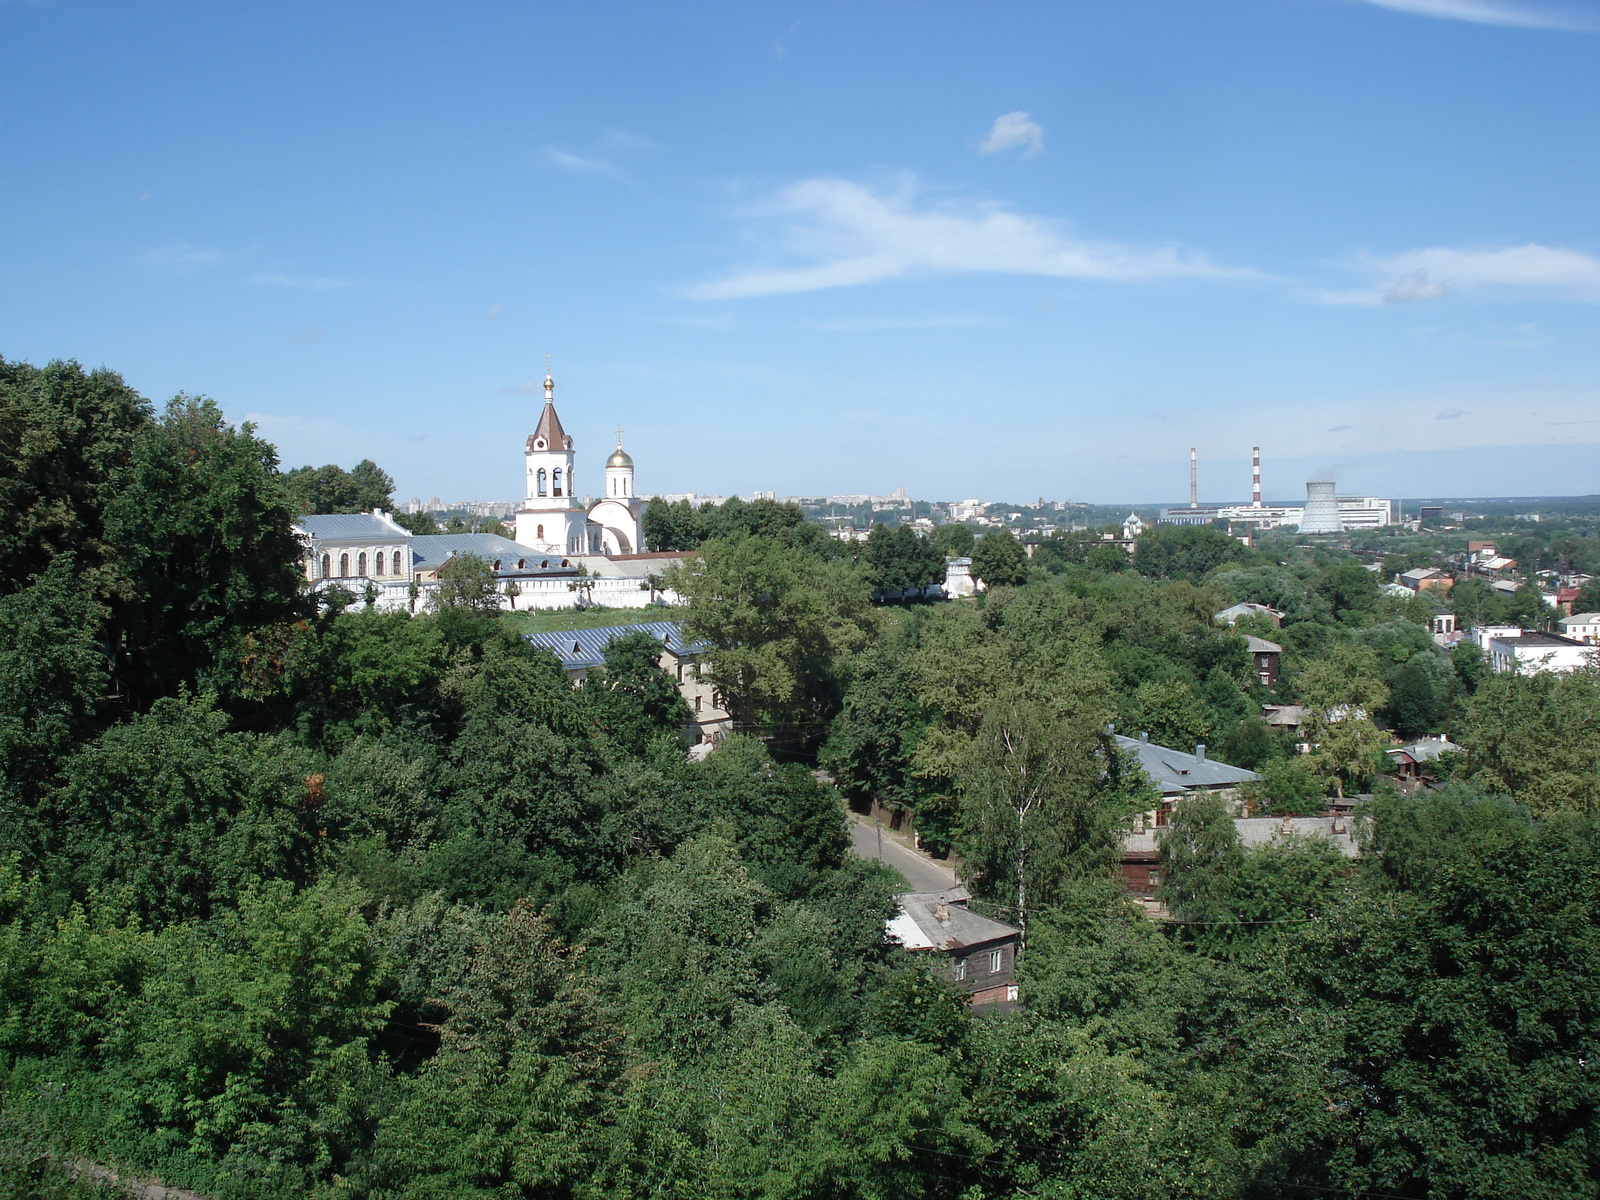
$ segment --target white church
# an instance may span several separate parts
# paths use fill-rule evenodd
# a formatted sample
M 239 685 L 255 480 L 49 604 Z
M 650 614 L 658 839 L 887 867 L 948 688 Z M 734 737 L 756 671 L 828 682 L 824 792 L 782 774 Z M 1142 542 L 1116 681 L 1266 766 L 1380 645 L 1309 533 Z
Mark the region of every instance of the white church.
M 536 429 L 525 441 L 525 499 L 515 514 L 514 538 L 488 533 L 413 535 L 380 510 L 357 514 L 312 514 L 299 517 L 294 527 L 303 544 L 303 572 L 313 591 L 337 585 L 382 609 L 416 610 L 438 585 L 440 569 L 457 555 L 475 555 L 486 562 L 502 588 L 502 607 L 513 609 L 589 606 L 636 608 L 675 602 L 676 597 L 660 588 L 657 573 L 682 553 L 650 553 L 641 548 L 641 518 L 648 504 L 635 494 L 633 461 L 619 441 L 606 463 L 604 495 L 585 504 L 577 488 L 574 441 L 564 430 L 553 403 L 554 381 L 548 372 L 544 381 L 545 401 Z
M 515 516 L 515 542 L 544 553 L 570 556 L 635 554 L 641 550 L 640 520 L 647 503 L 635 495 L 633 459 L 622 449 L 620 430 L 616 448 L 606 462 L 604 494 L 584 508 L 579 498 L 575 469 L 575 444 L 564 430 L 553 403 L 554 381 L 548 370 L 544 381 L 545 403 L 535 431 L 525 440 L 526 498 Z

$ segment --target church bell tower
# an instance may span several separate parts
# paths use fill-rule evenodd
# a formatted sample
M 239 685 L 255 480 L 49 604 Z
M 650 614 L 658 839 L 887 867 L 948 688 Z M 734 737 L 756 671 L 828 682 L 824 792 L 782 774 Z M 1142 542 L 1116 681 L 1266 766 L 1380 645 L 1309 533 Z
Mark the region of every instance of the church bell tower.
M 564 555 L 585 553 L 586 518 L 575 494 L 573 439 L 565 433 L 554 405 L 553 396 L 555 384 L 548 369 L 544 382 L 545 403 L 536 428 L 525 442 L 526 494 L 523 506 L 516 514 L 516 541 L 548 553 Z

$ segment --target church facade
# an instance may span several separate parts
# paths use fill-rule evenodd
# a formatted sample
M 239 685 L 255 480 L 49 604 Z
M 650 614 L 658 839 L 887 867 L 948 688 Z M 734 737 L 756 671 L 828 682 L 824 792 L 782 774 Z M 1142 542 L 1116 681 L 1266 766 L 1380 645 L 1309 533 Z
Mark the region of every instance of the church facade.
M 568 556 L 635 554 L 641 552 L 640 522 L 646 503 L 635 494 L 633 461 L 618 442 L 605 467 L 604 495 L 586 504 L 580 499 L 575 476 L 575 447 L 573 439 L 564 431 L 553 402 L 554 380 L 548 372 L 544 382 L 545 403 L 536 427 L 525 443 L 525 501 L 515 514 L 515 542 L 544 553 Z

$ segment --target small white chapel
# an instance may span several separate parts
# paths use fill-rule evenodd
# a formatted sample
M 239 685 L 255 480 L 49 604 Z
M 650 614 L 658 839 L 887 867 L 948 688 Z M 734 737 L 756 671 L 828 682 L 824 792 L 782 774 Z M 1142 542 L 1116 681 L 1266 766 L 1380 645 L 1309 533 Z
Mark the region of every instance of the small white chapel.
M 584 507 L 577 486 L 575 468 L 575 443 L 563 428 L 553 402 L 554 380 L 548 371 L 544 381 L 545 403 L 536 428 L 525 442 L 526 498 L 515 516 L 515 542 L 545 553 L 572 556 L 637 554 L 641 549 L 640 522 L 646 503 L 635 494 L 633 460 L 623 449 L 619 430 L 616 448 L 606 462 L 604 494 Z

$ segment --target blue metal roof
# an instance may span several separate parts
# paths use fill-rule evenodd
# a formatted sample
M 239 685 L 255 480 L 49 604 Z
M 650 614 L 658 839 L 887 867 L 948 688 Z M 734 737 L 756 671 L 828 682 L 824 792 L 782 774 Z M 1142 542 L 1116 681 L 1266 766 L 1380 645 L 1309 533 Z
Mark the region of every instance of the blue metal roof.
M 409 532 L 396 526 L 389 518 L 366 513 L 347 514 L 316 514 L 303 516 L 294 521 L 297 527 L 313 537 L 322 540 L 356 540 L 391 541 L 411 538 Z
M 605 652 L 614 639 L 636 632 L 647 633 L 663 642 L 666 648 L 680 656 L 701 652 L 710 646 L 703 641 L 685 645 L 679 623 L 671 621 L 658 621 L 637 624 L 551 632 L 524 634 L 525 640 L 554 654 L 568 671 L 604 666 Z
M 1256 773 L 1205 757 L 1154 744 L 1147 740 L 1114 735 L 1119 747 L 1133 751 L 1143 769 L 1159 792 L 1168 795 L 1190 790 L 1228 787 L 1259 778 Z
M 476 555 L 492 565 L 499 562 L 496 573 L 500 575 L 549 574 L 574 574 L 576 569 L 565 556 L 541 551 L 520 544 L 500 535 L 487 532 L 414 536 L 410 540 L 414 569 L 435 570 L 452 556 Z

